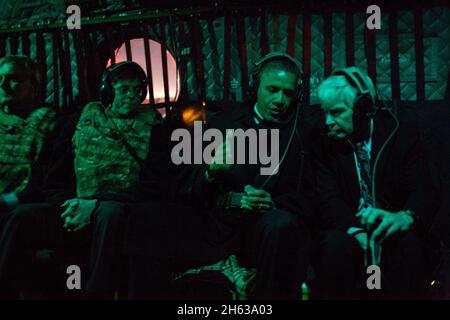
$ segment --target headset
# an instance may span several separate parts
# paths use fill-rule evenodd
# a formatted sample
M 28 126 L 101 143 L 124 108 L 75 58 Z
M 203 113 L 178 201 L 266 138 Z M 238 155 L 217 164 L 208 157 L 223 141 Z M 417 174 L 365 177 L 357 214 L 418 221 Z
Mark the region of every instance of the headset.
M 255 62 L 251 73 L 250 73 L 248 89 L 248 97 L 256 97 L 260 78 L 261 72 L 264 66 L 268 63 L 275 60 L 286 60 L 294 64 L 297 70 L 298 76 L 298 82 L 296 88 L 295 97 L 295 101 L 297 102 L 301 101 L 302 95 L 302 80 L 301 80 L 303 73 L 301 65 L 299 61 L 291 56 L 285 53 L 279 52 L 272 52 L 262 57 L 259 61 Z
M 257 94 L 261 72 L 264 66 L 271 61 L 280 60 L 286 60 L 292 63 L 297 70 L 298 81 L 296 87 L 293 104 L 297 105 L 295 109 L 294 119 L 291 132 L 289 137 L 288 142 L 275 170 L 280 168 L 286 157 L 292 143 L 293 138 L 297 128 L 300 105 L 301 104 L 303 92 L 302 80 L 303 73 L 301 65 L 299 61 L 286 53 L 278 52 L 271 52 L 263 57 L 254 64 L 254 67 L 250 75 L 248 96 L 254 98 Z M 273 172 L 260 184 L 259 188 L 261 189 L 265 188 L 273 176 Z
M 357 95 L 354 101 L 353 106 L 353 110 L 354 118 L 362 117 L 364 119 L 369 119 L 373 117 L 378 110 L 377 106 L 378 98 L 376 91 L 373 85 L 370 81 L 366 80 L 367 76 L 362 73 L 357 67 L 352 66 L 346 68 L 340 69 L 334 72 L 332 75 L 340 75 L 344 76 L 351 86 L 357 90 Z
M 132 61 L 125 61 L 113 65 L 107 68 L 104 72 L 102 76 L 101 84 L 100 89 L 100 98 L 103 105 L 106 106 L 110 104 L 114 101 L 114 91 L 112 87 L 111 79 L 114 74 L 126 68 L 135 73 L 141 84 L 140 97 L 140 104 L 145 100 L 147 93 L 147 89 L 148 83 L 147 76 L 143 69 L 136 63 Z

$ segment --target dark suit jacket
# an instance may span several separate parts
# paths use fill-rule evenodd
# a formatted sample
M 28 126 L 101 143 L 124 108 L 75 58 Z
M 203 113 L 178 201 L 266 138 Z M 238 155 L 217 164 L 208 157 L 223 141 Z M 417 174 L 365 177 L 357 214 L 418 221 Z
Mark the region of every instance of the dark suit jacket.
M 431 222 L 434 209 L 433 195 L 434 191 L 427 172 L 418 131 L 414 125 L 410 123 L 401 122 L 396 133 L 386 146 L 379 159 L 375 176 L 376 200 L 379 208 L 394 212 L 406 209 L 414 210 L 418 217 L 417 226 L 421 228 L 428 228 Z M 314 149 L 317 190 L 322 229 L 339 229 L 345 231 L 354 226 L 361 227 L 359 220 L 355 217 L 360 197 L 359 185 L 353 151 L 350 145 L 345 141 L 337 140 L 322 136 L 318 136 L 315 141 Z M 375 160 L 382 146 L 396 126 L 394 118 L 386 111 L 379 111 L 374 118 L 374 126 L 372 139 L 371 162 L 371 170 L 373 170 Z
M 312 200 L 313 192 L 310 177 L 309 145 L 310 141 L 308 137 L 312 123 L 302 110 L 298 116 L 297 129 L 293 136 L 289 148 L 277 174 L 270 177 L 264 189 L 270 193 L 278 208 L 298 214 L 302 221 L 313 231 L 318 225 L 313 209 Z M 259 169 L 251 165 L 235 165 L 226 176 L 211 184 L 206 184 L 204 178 L 207 164 L 187 166 L 179 179 L 178 201 L 181 197 L 183 202 L 204 209 L 208 202 L 213 201 L 217 195 L 230 191 L 239 192 L 244 192 L 244 187 L 247 183 L 258 189 L 268 176 L 259 175 Z M 253 119 L 253 106 L 242 105 L 231 110 L 218 113 L 209 120 L 206 128 L 218 128 L 225 135 L 225 129 L 233 129 L 240 128 L 244 130 L 251 128 L 280 128 L 280 143 L 279 158 L 281 159 L 291 134 L 294 121 L 278 126 L 273 127 L 267 124 L 256 125 Z M 222 210 L 214 208 L 206 210 L 214 222 L 215 226 L 219 226 L 219 231 L 230 232 L 235 226 L 240 224 L 240 210 Z

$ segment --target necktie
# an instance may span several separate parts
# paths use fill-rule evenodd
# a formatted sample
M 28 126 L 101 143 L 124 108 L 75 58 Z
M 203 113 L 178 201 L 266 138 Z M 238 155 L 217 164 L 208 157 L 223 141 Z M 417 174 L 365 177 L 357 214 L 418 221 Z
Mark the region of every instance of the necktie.
M 361 199 L 364 201 L 360 201 L 360 207 L 358 211 L 362 209 L 361 206 L 374 206 L 371 191 L 371 185 L 372 181 L 370 173 L 370 152 L 368 148 L 366 143 L 358 143 L 355 150 L 356 156 L 358 160 L 358 164 L 361 177 L 360 184 Z M 366 257 L 366 263 L 371 260 L 371 264 L 379 265 L 380 261 L 381 253 L 381 246 L 374 243 L 369 243 L 370 249 L 366 254 L 370 252 L 370 257 Z
M 358 161 L 359 169 L 361 177 L 360 186 L 361 197 L 363 198 L 366 205 L 373 206 L 373 201 L 371 191 L 371 186 L 370 163 L 370 154 L 366 143 L 358 143 L 355 150 Z

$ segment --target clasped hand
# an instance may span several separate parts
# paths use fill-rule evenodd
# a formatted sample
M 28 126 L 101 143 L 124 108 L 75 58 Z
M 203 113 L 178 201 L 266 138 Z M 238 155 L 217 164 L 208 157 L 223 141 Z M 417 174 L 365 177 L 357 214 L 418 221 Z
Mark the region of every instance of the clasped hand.
M 262 189 L 257 189 L 247 184 L 244 189 L 246 193 L 243 196 L 241 202 L 241 208 L 245 210 L 252 211 L 268 211 L 274 209 L 275 207 L 274 201 L 272 199 L 270 193 Z
M 415 219 L 403 211 L 393 213 L 385 210 L 371 207 L 367 207 L 358 213 L 357 215 L 360 219 L 361 223 L 366 229 L 370 235 L 370 240 L 380 244 L 390 236 L 398 232 L 408 231 L 411 227 Z
M 64 227 L 67 231 L 72 232 L 76 232 L 84 228 L 90 224 L 91 216 L 95 208 L 97 203 L 97 199 L 90 200 L 76 198 L 65 201 L 60 207 L 67 207 L 65 211 L 61 215 L 61 217 L 64 221 Z

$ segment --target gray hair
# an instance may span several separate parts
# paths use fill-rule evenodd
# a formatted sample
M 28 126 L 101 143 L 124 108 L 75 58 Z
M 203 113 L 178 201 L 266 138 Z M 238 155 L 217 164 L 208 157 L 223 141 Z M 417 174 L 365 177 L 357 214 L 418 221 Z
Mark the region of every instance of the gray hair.
M 343 101 L 348 107 L 353 108 L 353 104 L 357 95 L 358 95 L 358 91 L 347 79 L 344 75 L 332 75 L 321 83 L 317 89 L 317 94 L 321 104 L 330 104 L 332 105 L 338 102 Z M 376 93 L 374 85 L 372 80 L 367 75 L 363 74 L 362 75 L 372 97 L 376 97 Z

